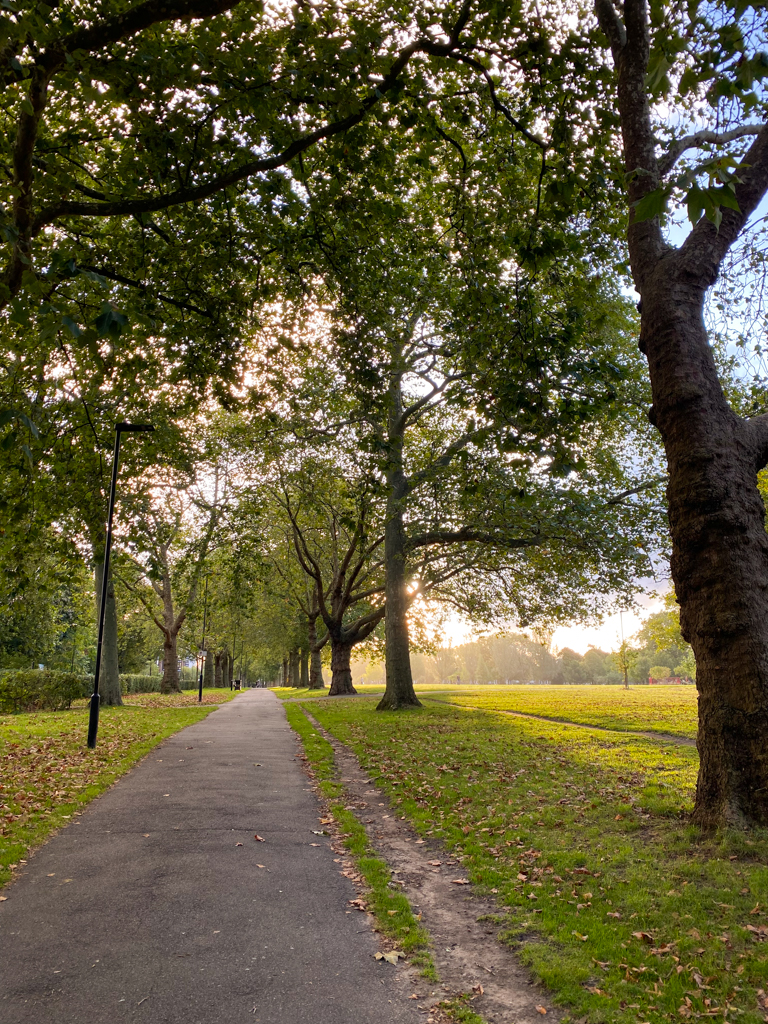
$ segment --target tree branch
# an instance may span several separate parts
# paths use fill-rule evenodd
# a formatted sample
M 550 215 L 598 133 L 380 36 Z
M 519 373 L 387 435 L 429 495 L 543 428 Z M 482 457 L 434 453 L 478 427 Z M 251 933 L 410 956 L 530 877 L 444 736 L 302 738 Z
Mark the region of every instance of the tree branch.
M 709 130 L 703 130 L 684 137 L 672 143 L 666 153 L 659 160 L 659 174 L 663 178 L 670 172 L 683 153 L 691 149 L 697 149 L 708 143 L 718 145 L 723 145 L 741 138 L 758 135 L 767 126 L 763 125 L 743 125 L 729 131 L 720 133 Z

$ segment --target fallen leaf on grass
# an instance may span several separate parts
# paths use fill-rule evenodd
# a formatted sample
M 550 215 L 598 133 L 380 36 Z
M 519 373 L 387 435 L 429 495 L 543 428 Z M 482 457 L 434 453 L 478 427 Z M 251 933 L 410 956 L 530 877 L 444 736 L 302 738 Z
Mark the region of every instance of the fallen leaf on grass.
M 652 934 L 642 931 L 632 932 L 632 936 L 640 940 L 649 944 L 652 944 L 654 940 Z
M 454 883 L 452 884 L 463 885 L 467 885 L 471 882 L 467 879 L 455 879 L 451 881 Z
M 254 838 L 254 839 L 259 842 L 265 842 L 265 841 L 262 837 L 255 833 Z
M 583 935 L 579 933 L 576 931 L 572 931 L 571 934 L 581 941 L 583 941 L 583 942 L 588 940 L 588 935 Z
M 616 919 L 621 919 L 621 913 L 619 912 L 607 912 L 607 916 Z

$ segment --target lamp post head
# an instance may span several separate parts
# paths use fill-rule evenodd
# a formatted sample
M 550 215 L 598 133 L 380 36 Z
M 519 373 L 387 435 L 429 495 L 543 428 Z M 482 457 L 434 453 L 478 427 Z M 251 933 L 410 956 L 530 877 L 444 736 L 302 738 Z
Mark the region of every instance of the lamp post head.
M 153 425 L 149 424 L 133 424 L 126 422 L 120 422 L 115 424 L 115 429 L 117 433 L 128 432 L 151 432 L 155 429 Z

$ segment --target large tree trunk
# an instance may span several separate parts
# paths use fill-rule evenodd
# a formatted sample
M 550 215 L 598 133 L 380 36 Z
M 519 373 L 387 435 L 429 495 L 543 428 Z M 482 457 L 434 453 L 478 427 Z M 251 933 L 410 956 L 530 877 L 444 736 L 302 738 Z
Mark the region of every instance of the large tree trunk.
M 309 689 L 324 689 L 324 682 L 322 674 L 322 658 L 321 653 L 323 644 L 318 645 L 317 632 L 317 614 L 313 613 L 308 616 L 308 636 L 310 653 L 310 659 L 309 678 L 308 685 Z
M 160 687 L 161 693 L 181 693 L 181 688 L 178 667 L 177 640 L 177 634 L 169 631 L 164 634 L 163 645 L 163 674 Z
M 163 619 L 165 626 L 163 633 L 163 675 L 160 688 L 162 693 L 181 693 L 181 688 L 178 667 L 177 642 L 178 633 L 184 620 L 183 614 L 177 621 L 174 611 L 173 596 L 170 577 L 167 571 L 167 563 L 165 563 L 165 570 L 162 580 Z
M 304 688 L 309 688 L 309 655 L 306 650 L 302 649 L 300 653 L 300 685 Z
M 287 687 L 290 685 L 288 673 L 289 669 L 289 662 L 287 657 L 284 657 L 282 662 L 281 677 L 281 681 L 280 685 L 283 687 Z
M 385 649 L 386 679 L 385 692 L 376 710 L 394 710 L 421 705 L 414 691 L 411 668 L 407 614 L 409 603 L 407 588 L 405 540 L 403 524 L 403 502 L 407 493 L 408 485 L 403 468 L 403 455 L 404 427 L 402 415 L 401 377 L 393 373 L 389 390 L 388 465 L 387 481 L 389 490 L 384 550 L 385 580 Z
M 768 825 L 768 551 L 764 509 L 756 487 L 756 475 L 768 458 L 768 429 L 765 416 L 747 422 L 733 413 L 722 392 L 702 316 L 706 292 L 715 282 L 723 258 L 768 189 L 768 130 L 764 129 L 747 152 L 735 178 L 736 210 L 724 208 L 718 228 L 702 216 L 680 248 L 674 251 L 664 240 L 658 218 L 638 222 L 632 208 L 660 184 L 660 171 L 646 85 L 650 48 L 649 15 L 645 0 L 624 0 L 622 25 L 617 6 L 607 0 L 595 0 L 599 21 L 611 44 L 617 71 L 617 100 L 621 123 L 630 210 L 628 241 L 633 278 L 641 299 L 641 349 L 648 359 L 653 398 L 651 418 L 663 437 L 669 468 L 668 498 L 672 551 L 672 573 L 681 610 L 681 631 L 696 655 L 699 698 L 699 774 L 693 820 L 703 827 L 750 822 Z
M 289 652 L 289 686 L 293 688 L 298 688 L 300 684 L 299 671 L 299 651 L 295 649 Z
M 235 660 L 234 653 L 228 654 L 228 673 L 230 684 L 233 688 L 234 685 L 235 673 Z
M 116 607 L 113 581 L 110 574 L 106 595 L 104 628 L 102 644 L 102 656 L 99 685 L 100 703 L 104 706 L 117 706 L 122 704 L 119 675 L 117 623 Z M 95 563 L 96 606 L 98 615 L 103 583 L 103 561 Z
M 696 656 L 699 709 L 698 749 L 701 758 L 693 820 L 704 827 L 753 821 L 768 825 L 768 536 L 765 527 L 765 512 L 757 487 L 755 450 L 749 435 L 749 425 L 733 413 L 722 393 L 702 317 L 703 288 L 693 289 L 662 265 L 643 291 L 642 343 L 649 360 L 653 390 L 653 418 L 663 437 L 669 468 L 669 517 L 673 548 L 671 568 L 681 612 L 681 630 Z
M 400 508 L 393 507 L 388 516 L 385 531 L 385 557 L 386 589 L 385 632 L 386 678 L 385 692 L 377 706 L 377 710 L 395 710 L 407 707 L 422 706 L 414 691 L 411 667 L 407 615 L 409 601 L 406 586 L 404 533 Z M 387 506 L 395 506 L 395 501 L 390 501 Z
M 203 677 L 203 684 L 205 688 L 212 688 L 214 685 L 214 656 L 212 651 L 209 648 L 206 653 Z
M 352 683 L 350 660 L 352 645 L 348 643 L 344 643 L 331 639 L 332 649 L 332 678 L 329 696 L 344 695 L 353 695 L 357 693 Z
M 311 652 L 309 678 L 309 689 L 316 690 L 321 690 L 325 688 L 322 672 L 322 656 L 321 651 L 313 648 Z

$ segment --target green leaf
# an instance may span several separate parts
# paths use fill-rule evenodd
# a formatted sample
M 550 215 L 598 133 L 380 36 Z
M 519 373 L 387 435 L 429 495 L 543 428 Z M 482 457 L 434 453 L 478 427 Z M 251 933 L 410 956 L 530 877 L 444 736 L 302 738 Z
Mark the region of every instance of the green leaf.
M 128 318 L 124 315 L 115 310 L 106 302 L 102 308 L 102 313 L 94 320 L 94 325 L 99 335 L 103 337 L 110 337 L 115 338 L 119 336 L 128 323 Z
M 74 320 L 68 316 L 62 316 L 62 325 L 67 329 L 73 338 L 78 338 L 83 332 L 79 325 Z
M 649 220 L 663 213 L 666 209 L 666 203 L 668 196 L 668 189 L 663 188 L 659 188 L 644 196 L 634 204 L 635 216 L 635 222 L 637 223 Z

